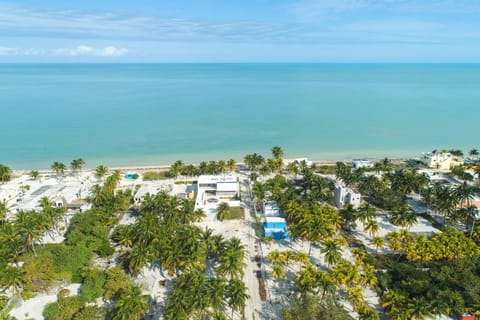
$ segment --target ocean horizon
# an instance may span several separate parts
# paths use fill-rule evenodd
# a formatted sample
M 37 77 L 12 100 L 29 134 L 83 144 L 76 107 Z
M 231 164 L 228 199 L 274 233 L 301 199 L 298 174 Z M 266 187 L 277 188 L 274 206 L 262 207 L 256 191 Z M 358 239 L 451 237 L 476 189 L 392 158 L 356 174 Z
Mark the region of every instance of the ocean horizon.
M 90 168 L 100 164 L 111 166 L 154 166 L 167 165 L 179 159 L 191 163 L 232 158 L 240 162 L 245 154 L 256 152 L 268 156 L 272 146 L 279 145 L 284 149 L 286 158 L 306 157 L 316 160 L 346 160 L 354 158 L 396 158 L 419 157 L 420 153 L 437 149 L 461 149 L 465 151 L 479 147 L 477 124 L 480 114 L 480 64 L 366 63 L 209 63 L 107 64 L 89 63 L 67 64 L 30 64 L 0 64 L 0 109 L 2 113 L 0 162 L 14 169 L 48 169 L 54 160 L 69 163 L 72 159 L 82 157 Z

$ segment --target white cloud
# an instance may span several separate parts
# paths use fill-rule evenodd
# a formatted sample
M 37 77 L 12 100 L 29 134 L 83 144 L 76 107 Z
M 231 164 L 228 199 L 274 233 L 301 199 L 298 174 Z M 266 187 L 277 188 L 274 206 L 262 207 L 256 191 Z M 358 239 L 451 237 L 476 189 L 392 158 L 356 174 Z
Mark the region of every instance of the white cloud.
M 81 45 L 71 48 L 59 48 L 54 50 L 54 55 L 61 56 L 69 56 L 73 57 L 84 56 L 109 57 L 120 57 L 125 55 L 129 51 L 125 48 L 118 48 L 113 46 L 109 46 L 102 48 L 97 48 L 85 45 Z
M 102 56 L 109 57 L 119 57 L 124 55 L 129 51 L 125 48 L 117 48 L 113 46 L 109 46 L 104 48 L 100 51 L 100 55 Z
M 0 56 L 9 55 L 15 52 L 17 50 L 14 48 L 0 46 Z

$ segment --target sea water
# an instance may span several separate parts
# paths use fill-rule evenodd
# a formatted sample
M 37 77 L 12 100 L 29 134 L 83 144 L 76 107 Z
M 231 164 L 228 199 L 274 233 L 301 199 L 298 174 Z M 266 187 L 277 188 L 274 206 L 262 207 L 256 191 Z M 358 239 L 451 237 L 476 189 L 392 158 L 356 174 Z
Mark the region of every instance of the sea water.
M 267 156 L 272 146 L 279 145 L 284 149 L 286 158 L 305 157 L 320 160 L 348 159 L 362 157 L 418 157 L 421 152 L 439 148 L 459 148 L 467 152 L 472 148 L 480 148 L 479 134 L 480 108 L 480 64 L 0 64 L 0 162 L 15 169 L 48 168 L 53 161 L 69 162 L 75 158 L 82 157 L 90 168 L 102 163 L 108 166 L 165 165 L 181 158 L 185 163 L 233 158 L 240 161 L 245 154 L 256 152 Z

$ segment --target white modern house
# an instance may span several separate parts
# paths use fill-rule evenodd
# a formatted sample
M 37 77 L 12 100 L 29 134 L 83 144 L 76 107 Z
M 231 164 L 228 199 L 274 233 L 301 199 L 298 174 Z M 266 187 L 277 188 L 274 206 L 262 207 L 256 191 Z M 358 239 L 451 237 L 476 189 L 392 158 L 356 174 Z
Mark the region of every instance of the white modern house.
M 450 170 L 453 166 L 463 164 L 463 159 L 454 156 L 450 153 L 446 152 L 440 152 L 434 149 L 434 151 L 422 154 L 422 159 L 429 168 L 433 168 L 441 170 Z
M 334 195 L 336 206 L 341 209 L 344 205 L 349 204 L 353 206 L 354 208 L 358 208 L 360 206 L 361 200 L 361 194 L 354 191 L 342 185 L 338 184 L 335 186 Z
M 263 211 L 265 216 L 268 217 L 278 217 L 281 215 L 281 211 L 279 206 L 278 205 L 275 201 L 264 201 L 263 206 Z
M 372 168 L 374 165 L 371 161 L 363 159 L 354 159 L 353 162 L 353 166 L 355 169 L 364 168 Z
M 239 181 L 238 177 L 226 175 L 202 175 L 198 177 L 197 186 L 197 193 L 195 207 L 198 208 L 203 208 L 209 198 L 214 198 L 218 200 L 232 200 L 239 196 Z

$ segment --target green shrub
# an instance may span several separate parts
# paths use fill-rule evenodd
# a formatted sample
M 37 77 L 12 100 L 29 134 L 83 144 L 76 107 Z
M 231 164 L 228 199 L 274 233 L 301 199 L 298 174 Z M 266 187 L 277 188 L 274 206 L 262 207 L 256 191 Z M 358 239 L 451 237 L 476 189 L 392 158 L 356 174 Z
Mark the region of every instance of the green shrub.
M 123 270 L 120 266 L 115 266 L 115 267 L 107 269 L 106 274 L 106 279 L 104 287 L 105 291 L 104 298 L 108 300 L 118 296 L 126 289 L 133 284 L 130 278 Z
M 75 314 L 76 314 L 81 310 L 84 305 L 84 302 L 82 298 L 78 296 L 74 296 L 70 297 L 59 297 L 57 302 L 49 304 L 44 308 L 43 314 L 46 320 L 69 320 L 74 319 Z
M 76 320 L 104 320 L 106 316 L 106 310 L 103 308 L 96 306 L 85 306 L 85 307 L 81 309 L 78 313 L 76 313 L 73 319 Z
M 105 291 L 104 287 L 106 279 L 106 275 L 102 270 L 96 269 L 90 269 L 86 270 L 83 274 L 84 278 L 82 287 L 81 288 L 81 295 L 85 300 L 89 301 L 93 301 L 103 295 Z
M 171 176 L 169 172 L 167 171 L 159 171 L 161 172 L 153 171 L 148 171 L 143 174 L 143 180 L 147 181 L 158 180 L 163 180 L 171 178 Z

